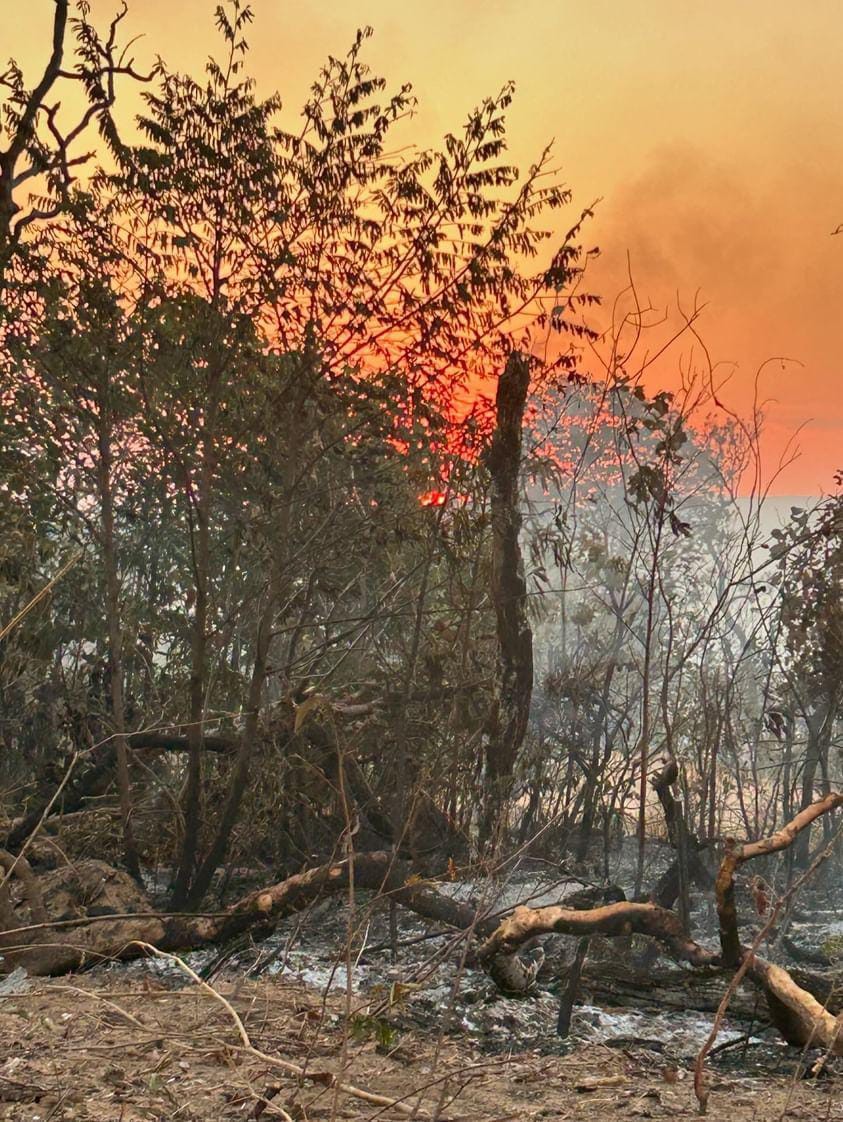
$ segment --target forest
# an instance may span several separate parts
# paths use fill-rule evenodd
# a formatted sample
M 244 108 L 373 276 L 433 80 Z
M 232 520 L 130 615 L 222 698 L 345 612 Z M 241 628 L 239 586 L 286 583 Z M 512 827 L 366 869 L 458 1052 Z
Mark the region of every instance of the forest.
M 9 62 L 0 83 L 0 1119 L 423 1119 L 427 1121 L 708 1116 L 733 1119 L 843 1118 L 843 472 L 834 491 L 774 518 L 761 465 L 762 405 L 746 416 L 722 406 L 695 306 L 668 338 L 631 277 L 621 294 L 592 292 L 592 208 L 575 204 L 550 147 L 520 169 L 508 159 L 509 84 L 485 99 L 432 150 L 413 143 L 414 93 L 369 69 L 369 28 L 321 68 L 302 107 L 259 96 L 249 68 L 253 13 L 243 0 L 216 9 L 217 54 L 193 73 L 137 63 L 123 8 L 103 23 L 84 3 L 56 0 L 38 74 Z M 678 371 L 669 391 L 649 376 L 656 359 Z M 119 110 L 125 97 L 142 105 L 133 123 Z

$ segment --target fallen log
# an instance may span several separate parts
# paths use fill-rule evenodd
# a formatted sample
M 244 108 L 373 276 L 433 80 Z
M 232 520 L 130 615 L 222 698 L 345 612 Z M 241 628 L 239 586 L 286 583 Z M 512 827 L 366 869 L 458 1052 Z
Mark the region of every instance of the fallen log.
M 818 818 L 843 805 L 843 793 L 832 792 L 805 808 L 780 830 L 767 838 L 750 843 L 740 844 L 733 838 L 726 838 L 726 849 L 715 883 L 715 892 L 720 928 L 720 937 L 723 961 L 726 966 L 738 966 L 744 954 L 738 928 L 734 883 L 735 874 L 740 866 L 750 860 L 782 851 L 792 845 L 800 833 Z
M 748 975 L 764 990 L 773 1023 L 786 1041 L 796 1046 L 822 1048 L 827 1054 L 843 1056 L 843 1013 L 836 1016 L 823 1004 L 796 983 L 790 974 L 781 967 L 764 961 L 755 956 L 749 966 Z
M 197 915 L 143 911 L 140 905 L 131 913 L 96 915 L 70 921 L 35 922 L 0 932 L 0 973 L 7 973 L 21 965 L 32 975 L 57 975 L 81 969 L 99 961 L 135 958 L 144 953 L 136 944 L 149 943 L 164 951 L 186 950 L 227 941 L 253 928 L 269 931 L 285 917 L 302 911 L 322 897 L 347 889 L 352 875 L 355 886 L 387 897 L 427 918 L 463 930 L 476 930 L 482 938 L 491 933 L 498 921 L 480 917 L 474 908 L 435 891 L 430 883 L 413 876 L 410 866 L 386 852 L 359 854 L 350 859 L 327 863 L 292 876 L 275 885 L 252 892 L 223 912 Z
M 722 953 L 705 948 L 689 937 L 677 914 L 650 902 L 622 901 L 582 910 L 561 906 L 539 908 L 517 907 L 500 921 L 436 890 L 434 884 L 412 875 L 410 866 L 386 852 L 361 854 L 306 870 L 270 887 L 252 892 L 224 912 L 204 915 L 164 915 L 153 912 L 92 916 L 70 922 L 33 922 L 0 932 L 0 973 L 23 966 L 32 974 L 58 974 L 78 969 L 100 960 L 133 958 L 146 953 L 139 944 L 146 943 L 166 952 L 224 942 L 250 930 L 270 931 L 282 918 L 303 910 L 328 893 L 336 893 L 354 883 L 438 923 L 469 932 L 480 944 L 474 959 L 508 990 L 527 991 L 535 976 L 536 966 L 518 965 L 517 950 L 547 934 L 617 937 L 640 933 L 660 942 L 674 959 L 698 969 L 729 965 Z M 740 948 L 742 968 L 766 995 L 773 1021 L 789 1043 L 816 1045 L 843 1056 L 843 1014 L 837 1016 L 795 980 L 792 974 Z M 800 822 L 811 821 L 843 800 L 840 795 L 820 800 L 771 839 L 741 847 L 743 859 L 784 848 L 795 838 Z M 724 861 L 728 870 L 737 867 L 735 846 L 731 846 Z M 722 868 L 719 885 L 726 884 Z M 39 897 L 29 893 L 30 903 Z

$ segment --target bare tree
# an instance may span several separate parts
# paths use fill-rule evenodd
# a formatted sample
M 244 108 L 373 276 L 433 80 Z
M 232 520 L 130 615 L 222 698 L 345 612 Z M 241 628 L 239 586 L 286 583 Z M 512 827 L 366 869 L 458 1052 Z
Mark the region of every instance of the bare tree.
M 79 151 L 78 143 L 95 127 L 115 157 L 121 154 L 121 145 L 111 111 L 115 102 L 118 77 L 124 76 L 141 81 L 150 79 L 137 70 L 129 53 L 131 42 L 121 49 L 118 43 L 119 28 L 128 11 L 125 1 L 102 36 L 89 21 L 89 4 L 82 0 L 77 5 L 78 16 L 70 16 L 70 0 L 55 0 L 50 55 L 36 84 L 28 89 L 23 71 L 13 59 L 0 77 L 0 90 L 6 90 L 0 113 L 0 169 L 0 291 L 11 254 L 19 247 L 26 228 L 36 222 L 57 216 L 65 204 L 79 169 L 92 159 L 93 151 Z M 71 83 L 82 90 L 86 103 L 73 121 L 65 122 L 61 114 L 60 86 Z M 75 60 L 69 67 L 65 61 L 70 39 L 75 47 Z M 29 200 L 21 203 L 20 194 L 25 187 L 32 192 Z
M 499 379 L 496 400 L 496 426 L 488 456 L 491 484 L 490 512 L 492 527 L 492 597 L 497 621 L 498 661 L 492 706 L 484 749 L 485 779 L 483 816 L 480 828 L 481 841 L 488 842 L 500 826 L 501 810 L 508 796 L 517 754 L 527 730 L 533 679 L 532 633 L 527 616 L 526 584 L 519 539 L 522 522 L 520 507 L 520 481 L 522 428 L 530 379 L 530 367 L 527 358 L 514 351 Z

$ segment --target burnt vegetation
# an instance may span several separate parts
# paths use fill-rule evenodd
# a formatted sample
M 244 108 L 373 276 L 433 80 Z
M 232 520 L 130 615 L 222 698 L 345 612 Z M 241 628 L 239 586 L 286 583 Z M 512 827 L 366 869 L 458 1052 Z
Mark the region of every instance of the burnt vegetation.
M 528 1001 L 541 983 L 562 993 L 561 1032 L 582 989 L 610 997 L 625 985 L 649 1003 L 676 988 L 721 1019 L 744 976 L 764 999 L 753 1014 L 797 1048 L 843 1056 L 838 937 L 805 947 L 792 926 L 800 911 L 834 893 L 841 867 L 843 667 L 843 504 L 838 493 L 770 528 L 761 494 L 737 497 L 757 458 L 757 429 L 715 411 L 710 370 L 686 370 L 676 393 L 644 389 L 652 325 L 633 287 L 619 298 L 610 328 L 587 282 L 589 209 L 577 213 L 547 150 L 524 172 L 507 163 L 505 119 L 512 88 L 484 100 L 436 150 L 412 146 L 412 89 L 392 89 L 365 64 L 368 30 L 322 68 L 299 115 L 258 93 L 247 72 L 250 8 L 236 1 L 217 10 L 220 53 L 197 78 L 158 64 L 145 74 L 122 45 L 125 11 L 98 33 L 86 8 L 56 0 L 52 45 L 43 74 L 31 82 L 13 62 L 3 76 L 0 208 L 0 971 L 55 976 L 109 962 L 214 948 L 202 984 L 245 949 L 271 945 L 279 924 L 333 896 L 346 902 L 346 966 L 365 951 L 368 915 L 389 917 L 383 957 L 399 958 L 399 915 L 412 912 L 446 940 L 456 980 L 473 971 Z M 134 144 L 122 138 L 114 112 L 126 83 L 144 99 Z M 528 878 L 551 867 L 558 900 L 533 907 Z M 341 1077 L 331 1085 L 375 1110 L 396 1106 Z M 60 87 L 82 93 L 77 117 L 62 112 Z M 708 1103 L 704 1060 L 696 1063 L 697 1100 Z

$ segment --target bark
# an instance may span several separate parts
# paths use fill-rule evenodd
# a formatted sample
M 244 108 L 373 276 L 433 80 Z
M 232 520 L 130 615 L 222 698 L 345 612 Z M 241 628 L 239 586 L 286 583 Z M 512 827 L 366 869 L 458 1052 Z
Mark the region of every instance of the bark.
M 187 905 L 195 907 L 199 904 L 210 886 L 214 873 L 225 857 L 232 831 L 236 822 L 242 800 L 248 785 L 250 760 L 257 737 L 261 699 L 265 681 L 275 603 L 274 597 L 270 596 L 270 601 L 260 619 L 256 641 L 254 663 L 250 683 L 245 724 L 241 735 L 228 792 L 218 828 L 209 850 L 194 879 L 187 898 Z
M 118 563 L 114 529 L 114 512 L 112 478 L 113 464 L 110 424 L 110 413 L 107 398 L 108 390 L 106 385 L 100 395 L 98 441 L 99 447 L 98 480 L 101 508 L 102 550 L 107 624 L 109 639 L 109 670 L 117 781 L 120 806 L 124 861 L 131 875 L 140 883 L 141 877 L 140 865 L 132 828 L 132 800 L 125 723 L 123 688 L 123 640 L 120 613 Z
M 527 590 L 519 539 L 522 522 L 519 501 L 519 491 L 523 420 L 529 386 L 529 362 L 519 352 L 513 352 L 498 383 L 496 402 L 496 426 L 487 460 L 491 478 L 492 567 L 491 596 L 496 616 L 498 656 L 493 699 L 484 748 L 484 802 L 480 825 L 480 842 L 488 845 L 500 827 L 503 804 L 508 794 L 517 755 L 526 733 L 533 682 L 532 635 L 527 615 Z
M 803 831 L 807 830 L 816 819 L 843 805 L 843 794 L 833 792 L 801 811 L 779 831 L 767 838 L 741 845 L 732 838 L 726 838 L 726 848 L 715 883 L 715 891 L 720 929 L 720 937 L 723 961 L 726 966 L 738 966 L 743 956 L 738 928 L 734 889 L 734 877 L 738 868 L 746 862 L 755 858 L 783 851 L 792 845 Z

